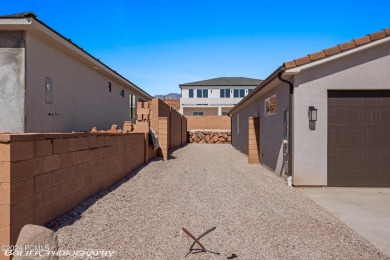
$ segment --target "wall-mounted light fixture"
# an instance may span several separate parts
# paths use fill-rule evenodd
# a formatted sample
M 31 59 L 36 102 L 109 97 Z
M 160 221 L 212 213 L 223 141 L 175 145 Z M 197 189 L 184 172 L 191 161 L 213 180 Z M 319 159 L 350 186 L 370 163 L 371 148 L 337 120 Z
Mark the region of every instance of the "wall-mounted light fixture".
M 112 90 L 111 82 L 108 82 L 108 86 L 107 87 L 109 92 L 113 91 Z
M 317 109 L 313 106 L 309 106 L 309 121 L 317 121 Z
M 310 130 L 314 130 L 316 129 L 317 113 L 317 109 L 313 106 L 309 106 L 308 116 L 309 118 L 309 128 Z

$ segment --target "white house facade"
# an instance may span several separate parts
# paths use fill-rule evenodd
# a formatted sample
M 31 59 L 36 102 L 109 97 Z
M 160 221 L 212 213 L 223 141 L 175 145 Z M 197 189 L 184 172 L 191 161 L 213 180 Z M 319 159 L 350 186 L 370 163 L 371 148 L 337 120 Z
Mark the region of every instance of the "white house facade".
M 179 86 L 181 90 L 180 109 L 180 113 L 186 116 L 194 116 L 227 115 L 228 111 L 238 103 L 263 81 L 262 80 L 240 77 L 221 77 L 207 80 L 181 84 Z

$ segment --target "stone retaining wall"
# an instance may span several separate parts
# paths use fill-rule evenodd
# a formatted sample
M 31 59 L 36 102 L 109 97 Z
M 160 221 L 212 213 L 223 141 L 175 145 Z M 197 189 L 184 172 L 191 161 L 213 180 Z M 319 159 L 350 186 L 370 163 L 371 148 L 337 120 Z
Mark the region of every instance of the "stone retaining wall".
M 189 142 L 188 140 L 189 143 L 210 144 L 230 144 L 231 142 L 231 132 L 229 131 L 201 130 L 192 130 L 188 132 Z

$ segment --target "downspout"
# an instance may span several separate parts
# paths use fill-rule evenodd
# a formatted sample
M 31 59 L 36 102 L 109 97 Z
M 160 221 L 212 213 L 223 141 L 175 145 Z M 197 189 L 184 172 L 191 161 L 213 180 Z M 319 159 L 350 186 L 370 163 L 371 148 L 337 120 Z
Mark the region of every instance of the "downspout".
M 285 72 L 284 68 L 281 69 L 283 70 L 278 73 L 278 79 L 283 82 L 287 83 L 289 86 L 289 124 L 288 143 L 288 171 L 286 175 L 288 176 L 292 176 L 292 134 L 293 122 L 292 118 L 293 108 L 292 104 L 293 98 L 294 87 L 293 83 L 287 80 L 282 78 L 283 73 Z

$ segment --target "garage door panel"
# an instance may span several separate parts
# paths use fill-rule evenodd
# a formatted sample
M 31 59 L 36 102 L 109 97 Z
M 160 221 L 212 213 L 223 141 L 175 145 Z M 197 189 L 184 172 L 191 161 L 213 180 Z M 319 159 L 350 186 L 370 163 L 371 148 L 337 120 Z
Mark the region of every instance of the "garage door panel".
M 353 147 L 338 147 L 336 148 L 330 148 L 329 152 L 328 161 L 328 166 L 331 167 L 337 166 L 351 167 L 355 166 L 364 167 L 364 166 L 377 167 L 377 165 L 385 166 L 390 169 L 390 154 L 390 149 L 386 149 L 381 151 L 375 148 L 371 148 L 357 149 Z
M 359 147 L 363 146 L 370 147 L 389 147 L 390 143 L 389 135 L 390 131 L 390 127 L 378 127 L 374 126 L 368 127 L 356 127 L 352 128 L 347 126 L 328 126 L 328 135 L 333 138 L 328 140 L 328 145 L 332 147 L 335 146 L 344 146 Z
M 329 120 L 329 126 L 374 126 L 380 126 L 385 125 L 390 126 L 390 115 L 382 112 L 383 107 L 366 107 L 363 109 L 358 109 L 351 107 L 341 107 L 333 108 L 328 110 L 328 117 L 333 120 Z
M 328 186 L 349 186 L 390 187 L 390 91 L 328 91 Z
M 360 167 L 356 166 L 354 167 L 330 167 L 331 174 L 328 178 L 328 186 L 339 187 L 389 187 L 390 181 L 386 177 L 387 173 L 379 169 L 381 168 Z M 340 178 L 341 175 L 344 178 Z

